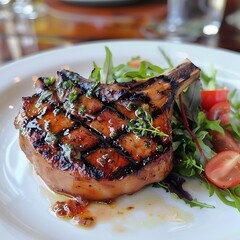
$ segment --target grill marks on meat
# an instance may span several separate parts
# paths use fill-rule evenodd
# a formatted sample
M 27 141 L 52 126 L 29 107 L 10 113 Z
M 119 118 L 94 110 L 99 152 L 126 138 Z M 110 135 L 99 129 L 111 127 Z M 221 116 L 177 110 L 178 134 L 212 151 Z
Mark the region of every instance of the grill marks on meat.
M 46 182 L 54 190 L 75 196 L 80 195 L 89 199 L 98 200 L 106 200 L 122 194 L 135 192 L 147 184 L 161 180 L 168 174 L 172 167 L 172 150 L 171 127 L 172 106 L 175 98 L 183 89 L 198 78 L 200 70 L 187 59 L 181 65 L 162 75 L 139 82 L 117 83 L 107 85 L 91 82 L 83 78 L 76 73 L 65 70 L 58 72 L 55 82 L 49 87 L 46 83 L 48 78 L 39 78 L 36 83 L 37 93 L 30 97 L 23 97 L 21 110 L 15 121 L 16 127 L 21 129 L 20 144 L 22 149 L 33 164 L 37 172 Z M 137 119 L 135 111 L 144 104 L 149 106 L 149 112 L 152 117 L 154 127 L 160 126 L 160 130 L 168 135 L 161 137 L 157 136 L 139 137 L 127 128 L 130 119 Z

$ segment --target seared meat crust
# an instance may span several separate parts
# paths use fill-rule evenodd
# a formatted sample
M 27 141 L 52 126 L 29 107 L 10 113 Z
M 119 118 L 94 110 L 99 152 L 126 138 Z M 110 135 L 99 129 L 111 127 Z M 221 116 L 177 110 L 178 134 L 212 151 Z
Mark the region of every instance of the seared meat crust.
M 55 79 L 40 77 L 36 82 L 37 93 L 30 97 L 23 97 L 21 110 L 15 121 L 15 126 L 20 129 L 20 146 L 33 165 L 36 171 L 52 190 L 72 196 L 79 196 L 91 200 L 108 200 L 123 194 L 132 194 L 146 185 L 164 179 L 172 169 L 172 138 L 171 119 L 173 102 L 177 95 L 187 86 L 199 78 L 200 70 L 187 59 L 182 64 L 164 74 L 142 81 L 134 81 L 126 83 L 102 84 L 89 81 L 78 74 L 67 70 L 58 71 Z M 140 132 L 140 135 L 130 127 L 131 120 L 139 120 L 139 114 L 136 113 L 141 110 L 147 112 L 147 117 L 151 116 L 151 121 L 153 128 L 158 129 L 163 135 Z

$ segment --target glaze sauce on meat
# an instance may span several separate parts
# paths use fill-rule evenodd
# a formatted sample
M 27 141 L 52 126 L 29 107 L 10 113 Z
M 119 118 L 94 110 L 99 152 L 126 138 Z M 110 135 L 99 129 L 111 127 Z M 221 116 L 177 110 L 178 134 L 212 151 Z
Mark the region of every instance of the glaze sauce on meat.
M 20 129 L 20 145 L 27 157 L 33 165 L 35 170 L 50 188 L 57 192 L 94 201 L 105 201 L 113 199 L 125 194 L 131 194 L 154 182 L 164 179 L 169 173 L 173 166 L 172 158 L 173 154 L 171 120 L 173 103 L 176 97 L 181 91 L 199 78 L 200 69 L 188 60 L 186 60 L 177 67 L 158 76 L 141 81 L 133 81 L 126 83 L 102 84 L 98 82 L 92 82 L 82 77 L 77 73 L 66 70 L 58 71 L 55 78 L 41 77 L 36 80 L 36 93 L 29 97 L 23 97 L 21 110 L 15 121 L 16 128 Z M 66 207 L 70 204 L 63 204 L 62 208 Z M 61 203 L 57 208 L 61 209 Z

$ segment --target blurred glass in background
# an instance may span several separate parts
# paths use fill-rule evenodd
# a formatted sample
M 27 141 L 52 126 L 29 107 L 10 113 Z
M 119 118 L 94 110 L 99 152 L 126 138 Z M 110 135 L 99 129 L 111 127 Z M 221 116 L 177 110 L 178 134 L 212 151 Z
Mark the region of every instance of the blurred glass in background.
M 151 39 L 167 39 L 168 41 L 185 42 L 193 42 L 213 47 L 221 47 L 240 52 L 240 0 L 131 0 L 0 0 L 0 65 L 13 60 L 16 60 L 24 56 L 57 47 L 64 47 L 78 43 L 98 40 L 115 39 L 142 39 L 146 38 Z
M 224 14 L 226 4 L 226 0 L 168 0 L 168 12 L 167 19 L 163 22 L 157 23 L 153 23 L 145 27 L 144 32 L 147 37 L 158 37 L 163 38 L 174 41 L 183 42 L 195 41 L 196 39 L 204 34 L 207 35 L 213 35 L 217 34 L 221 25 Z
M 38 51 L 37 40 L 34 23 L 32 20 L 36 19 L 41 16 L 45 15 L 47 11 L 47 5 L 43 3 L 38 2 L 34 2 L 30 0 L 0 0 L 0 22 L 2 26 L 4 34 L 0 34 L 0 63 L 5 60 L 5 56 L 2 54 L 7 52 L 10 60 L 16 60 L 20 58 L 24 55 L 28 55 L 34 53 Z

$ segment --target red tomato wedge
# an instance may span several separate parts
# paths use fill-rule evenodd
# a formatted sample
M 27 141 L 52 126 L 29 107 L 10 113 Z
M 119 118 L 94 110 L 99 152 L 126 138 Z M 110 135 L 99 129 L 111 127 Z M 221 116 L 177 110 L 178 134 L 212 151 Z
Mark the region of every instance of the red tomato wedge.
M 226 125 L 230 123 L 230 110 L 231 106 L 230 102 L 226 101 L 221 102 L 217 103 L 212 106 L 207 114 L 207 118 L 210 120 L 215 120 L 219 119 L 221 122 L 220 121 L 221 126 L 222 126 Z
M 209 133 L 212 137 L 211 143 L 212 143 L 214 150 L 214 151 L 218 152 L 227 151 L 225 150 L 230 150 L 235 151 L 240 153 L 240 149 L 239 144 L 226 129 L 224 133 L 224 135 L 219 132 L 215 131 L 209 131 Z
M 214 105 L 219 102 L 227 101 L 228 97 L 229 90 L 224 88 L 223 89 L 211 90 L 202 90 L 201 93 L 201 105 L 203 110 L 208 111 Z
M 215 185 L 221 188 L 229 188 L 237 185 L 240 184 L 240 154 L 234 151 L 225 151 L 220 153 L 219 153 L 208 161 L 205 168 L 205 172 L 206 176 L 208 179 L 210 181 Z

